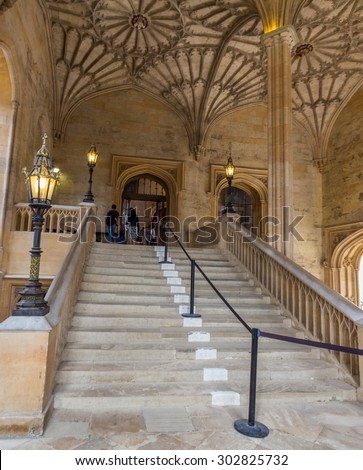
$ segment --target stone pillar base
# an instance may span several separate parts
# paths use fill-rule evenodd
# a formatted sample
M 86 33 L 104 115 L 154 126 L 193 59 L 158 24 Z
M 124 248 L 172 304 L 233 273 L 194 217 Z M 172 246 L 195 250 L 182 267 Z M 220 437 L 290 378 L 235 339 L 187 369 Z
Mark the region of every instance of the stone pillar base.
M 35 317 L 11 316 L 0 324 L 0 412 L 0 435 L 8 437 L 33 436 L 42 435 L 48 415 L 53 405 L 52 392 L 55 374 L 56 328 L 52 328 L 45 316 Z
M 34 437 L 43 435 L 44 429 L 50 414 L 53 409 L 53 398 L 52 398 L 42 413 L 35 414 L 11 415 L 8 416 L 0 415 L 0 438 Z

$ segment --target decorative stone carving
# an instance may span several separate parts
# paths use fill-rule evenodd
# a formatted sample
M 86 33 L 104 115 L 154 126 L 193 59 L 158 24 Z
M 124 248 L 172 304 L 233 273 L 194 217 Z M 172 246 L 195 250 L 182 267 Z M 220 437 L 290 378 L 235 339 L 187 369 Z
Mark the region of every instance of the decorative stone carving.
M 183 36 L 184 32 L 182 15 L 173 2 L 166 0 L 160 0 L 156 2 L 152 0 L 145 0 L 141 2 L 137 0 L 100 0 L 96 5 L 93 14 L 95 29 L 101 39 L 110 42 L 112 49 L 121 50 L 123 55 L 140 56 L 156 55 L 171 49 Z
M 193 150 L 194 159 L 198 161 L 200 158 L 201 157 L 205 155 L 206 149 L 204 146 L 200 145 L 195 145 L 192 150 Z
M 344 258 L 343 261 L 343 266 L 347 268 L 350 267 L 354 266 L 353 265 L 353 262 L 351 258 Z
M 346 233 L 338 233 L 334 238 L 333 243 L 333 247 L 337 246 L 338 244 L 346 238 L 348 234 Z
M 300 44 L 296 46 L 295 51 L 295 55 L 299 57 L 303 57 L 307 55 L 308 53 L 312 52 L 314 48 L 313 47 L 312 45 L 308 43 L 303 43 L 305 44 Z
M 9 8 L 13 6 L 16 1 L 17 0 L 0 0 L 0 14 L 2 13 Z

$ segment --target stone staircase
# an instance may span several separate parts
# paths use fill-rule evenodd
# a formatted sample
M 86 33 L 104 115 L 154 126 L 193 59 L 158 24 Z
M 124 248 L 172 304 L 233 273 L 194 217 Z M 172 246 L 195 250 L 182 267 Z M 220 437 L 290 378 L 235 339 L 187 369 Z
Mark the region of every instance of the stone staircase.
M 248 405 L 250 354 L 250 335 L 221 301 L 200 274 L 196 272 L 196 311 L 203 319 L 182 317 L 181 313 L 189 311 L 189 294 L 190 263 L 183 252 L 175 248 L 170 249 L 171 264 L 160 264 L 159 260 L 163 258 L 157 247 L 97 244 L 93 246 L 85 268 L 83 280 L 75 307 L 72 325 L 57 376 L 54 405 L 56 409 L 77 410 L 112 410 L 134 407 L 167 407 L 204 404 L 217 406 Z M 262 403 L 344 400 L 356 400 L 356 389 L 341 378 L 337 366 L 320 358 L 320 351 L 305 346 L 262 339 L 259 343 L 257 404 Z M 245 320 L 253 327 L 288 335 L 302 335 L 259 288 L 255 286 L 248 273 L 230 261 L 217 249 L 193 249 L 189 251 L 221 292 Z

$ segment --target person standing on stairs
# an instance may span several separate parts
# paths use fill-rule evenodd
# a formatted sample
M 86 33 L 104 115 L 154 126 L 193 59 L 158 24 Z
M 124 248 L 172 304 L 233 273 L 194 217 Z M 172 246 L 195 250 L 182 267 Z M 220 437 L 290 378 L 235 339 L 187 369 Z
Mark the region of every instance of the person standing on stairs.
M 139 220 L 136 211 L 136 209 L 131 207 L 129 210 L 128 214 L 129 234 L 131 243 L 135 244 L 135 243 L 139 242 Z
M 117 205 L 113 204 L 111 210 L 109 210 L 106 216 L 106 224 L 108 236 L 108 241 L 109 243 L 113 243 L 117 241 L 118 233 L 119 212 L 117 211 L 116 206 Z

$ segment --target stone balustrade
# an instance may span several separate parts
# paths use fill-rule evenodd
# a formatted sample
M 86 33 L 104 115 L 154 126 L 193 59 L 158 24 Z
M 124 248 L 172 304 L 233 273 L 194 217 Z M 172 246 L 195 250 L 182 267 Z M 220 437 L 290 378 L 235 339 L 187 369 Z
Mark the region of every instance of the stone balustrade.
M 321 342 L 355 348 L 363 349 L 363 312 L 354 304 L 342 296 L 288 258 L 283 255 L 266 243 L 252 235 L 247 229 L 230 222 L 227 225 L 227 240 L 226 247 L 253 275 L 257 281 L 282 307 L 284 312 L 304 327 L 308 337 L 312 337 Z M 354 379 L 360 378 L 361 388 L 363 381 L 363 356 L 334 351 L 331 352 Z
M 44 216 L 43 232 L 54 233 L 75 233 L 79 222 L 79 216 L 80 206 L 73 206 L 53 205 Z M 12 229 L 15 231 L 32 231 L 32 211 L 28 203 L 19 203 L 15 205 L 14 217 Z

